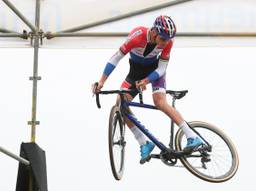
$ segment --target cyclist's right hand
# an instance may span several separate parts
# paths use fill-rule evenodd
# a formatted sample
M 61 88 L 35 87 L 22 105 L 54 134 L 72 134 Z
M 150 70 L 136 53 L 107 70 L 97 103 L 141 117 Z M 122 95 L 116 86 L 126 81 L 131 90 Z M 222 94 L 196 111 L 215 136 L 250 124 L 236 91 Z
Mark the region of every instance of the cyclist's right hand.
M 92 84 L 92 93 L 95 94 L 99 92 L 102 88 L 103 87 L 103 83 L 99 82 L 96 82 Z
M 140 80 L 135 82 L 136 88 L 137 90 L 142 91 L 146 90 L 146 86 L 148 82 L 145 80 Z

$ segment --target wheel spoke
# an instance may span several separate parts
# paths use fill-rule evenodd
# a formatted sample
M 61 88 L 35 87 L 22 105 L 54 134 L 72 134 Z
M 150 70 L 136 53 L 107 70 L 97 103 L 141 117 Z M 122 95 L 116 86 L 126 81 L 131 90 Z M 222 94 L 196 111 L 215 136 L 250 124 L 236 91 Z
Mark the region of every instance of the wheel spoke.
M 231 178 L 235 173 L 238 167 L 238 160 L 236 151 L 231 142 L 226 138 L 224 134 L 216 128 L 208 124 L 196 122 L 199 124 L 193 123 L 191 125 L 212 147 L 211 152 L 203 151 L 198 151 L 202 153 L 202 157 L 206 155 L 209 160 L 205 160 L 200 157 L 196 156 L 198 154 L 194 154 L 194 159 L 193 155 L 189 157 L 185 158 L 181 158 L 181 161 L 187 169 L 188 168 L 195 175 L 205 180 L 212 182 L 220 182 L 225 181 Z M 180 130 L 177 137 L 179 141 L 176 141 L 176 147 L 181 150 L 185 147 L 186 143 L 186 139 L 184 135 Z M 206 168 L 198 168 L 201 166 L 203 167 L 203 163 Z

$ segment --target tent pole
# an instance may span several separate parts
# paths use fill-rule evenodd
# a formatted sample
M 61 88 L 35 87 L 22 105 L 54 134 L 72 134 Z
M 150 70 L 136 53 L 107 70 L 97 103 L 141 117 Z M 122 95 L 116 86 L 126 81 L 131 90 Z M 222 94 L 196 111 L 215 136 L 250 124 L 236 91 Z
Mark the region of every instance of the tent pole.
M 74 33 L 52 33 L 49 32 L 44 34 L 44 35 L 47 39 L 51 39 L 57 37 L 127 37 L 129 33 L 125 32 L 94 32 Z M 240 32 L 180 32 L 175 35 L 178 37 L 256 37 L 256 33 Z
M 40 0 L 36 0 L 36 6 L 35 19 L 35 23 L 36 29 L 35 27 L 34 42 L 34 58 L 33 73 L 33 77 L 29 77 L 31 78 L 29 79 L 33 81 L 32 98 L 32 116 L 31 121 L 28 122 L 29 125 L 31 125 L 31 143 L 35 143 L 36 139 L 36 125 L 39 125 L 39 120 L 38 122 L 36 118 L 37 106 L 37 81 L 41 79 L 42 78 L 38 76 L 38 62 L 39 46 L 39 42 L 40 36 L 39 38 L 40 19 Z M 29 176 L 29 191 L 33 191 L 34 189 L 34 181 L 35 181 L 33 176 L 32 171 L 30 171 Z
M 31 125 L 31 142 L 35 142 L 36 138 L 36 125 L 39 125 L 39 121 L 36 120 L 37 102 L 37 81 L 41 79 L 42 78 L 38 76 L 38 62 L 39 44 L 39 35 L 40 17 L 40 0 L 36 0 L 36 14 L 35 21 L 36 29 L 34 39 L 34 58 L 33 73 L 33 77 L 29 77 L 31 78 L 29 79 L 33 81 L 32 100 L 32 117 L 31 121 L 28 122 L 29 125 Z
M 22 14 L 10 1 L 6 0 L 1 0 L 18 16 L 33 32 L 37 31 L 36 30 L 35 27 L 25 18 L 26 17 L 22 15 Z
M 133 16 L 140 15 L 138 14 L 143 14 L 149 12 L 160 9 L 165 8 L 179 4 L 187 2 L 193 0 L 174 0 L 176 1 L 171 1 L 166 3 L 162 3 L 162 4 L 154 6 L 139 10 L 125 14 L 118 16 L 117 16 L 110 18 L 99 21 L 97 21 L 93 23 L 91 23 L 84 25 L 72 28 L 57 32 L 58 33 L 70 32 L 74 32 L 82 30 L 93 27 L 104 24 L 115 21 L 119 20 Z
M 18 37 L 22 38 L 26 37 L 22 34 L 16 33 L 3 33 L 5 34 L 0 34 L 0 37 Z
M 1 28 L 0 27 L 0 32 L 3 33 L 17 33 L 17 32 L 5 29 Z
M 1 152 L 14 159 L 20 162 L 25 165 L 29 166 L 30 164 L 31 163 L 27 160 L 14 154 L 0 146 L 0 152 Z

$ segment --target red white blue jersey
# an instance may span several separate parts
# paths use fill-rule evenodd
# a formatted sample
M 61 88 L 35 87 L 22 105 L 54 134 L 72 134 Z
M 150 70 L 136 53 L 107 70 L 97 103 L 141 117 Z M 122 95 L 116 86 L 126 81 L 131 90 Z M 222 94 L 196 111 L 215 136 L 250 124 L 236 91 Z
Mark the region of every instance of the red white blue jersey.
M 143 64 L 149 64 L 156 61 L 159 57 L 162 60 L 168 61 L 170 56 L 170 52 L 173 42 L 169 41 L 167 45 L 164 47 L 156 46 L 148 55 L 144 56 L 143 54 L 145 51 L 145 49 L 150 40 L 149 33 L 149 29 L 145 27 L 138 27 L 134 29 L 133 29 L 129 35 L 125 43 L 121 46 L 120 50 L 124 55 L 130 52 L 130 58 L 134 61 Z
M 154 64 L 158 61 L 158 68 L 148 76 L 149 80 L 153 81 L 159 78 L 164 75 L 165 72 L 168 64 L 170 55 L 170 51 L 173 45 L 173 41 L 171 40 L 170 39 L 164 47 L 160 47 L 159 45 L 155 45 L 153 48 L 148 51 L 148 46 L 150 43 L 150 38 L 149 31 L 151 30 L 145 27 L 137 27 L 131 31 L 125 43 L 120 47 L 119 51 L 114 54 L 109 61 L 106 66 L 104 70 L 104 73 L 107 77 L 112 72 L 122 58 L 128 53 L 130 53 L 130 59 L 132 62 L 141 64 L 145 65 L 149 65 Z

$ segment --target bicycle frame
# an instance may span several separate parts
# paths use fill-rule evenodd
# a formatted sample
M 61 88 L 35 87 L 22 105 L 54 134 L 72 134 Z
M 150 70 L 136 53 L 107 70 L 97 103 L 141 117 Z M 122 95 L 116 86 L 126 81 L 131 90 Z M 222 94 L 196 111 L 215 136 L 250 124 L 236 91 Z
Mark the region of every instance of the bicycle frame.
M 139 94 L 139 98 L 140 102 L 127 101 L 124 94 L 135 90 L 112 90 L 110 91 L 101 91 L 98 93 L 96 93 L 96 101 L 98 108 L 101 108 L 99 98 L 99 94 L 119 94 L 119 95 L 121 99 L 120 105 L 119 105 L 121 113 L 123 117 L 126 117 L 138 127 L 158 148 L 162 151 L 166 151 L 173 156 L 178 158 L 184 156 L 184 155 L 188 156 L 188 153 L 184 153 L 183 151 L 177 151 L 175 150 L 173 145 L 174 141 L 174 123 L 172 119 L 171 121 L 171 127 L 169 148 L 167 147 L 162 143 L 152 134 L 150 132 L 143 124 L 141 124 L 135 116 L 126 109 L 130 106 L 135 107 L 139 107 L 147 109 L 154 109 L 158 110 L 155 106 L 147 104 L 144 104 L 143 101 L 142 92 L 141 92 L 137 90 Z M 176 99 L 180 99 L 180 98 L 184 96 L 185 94 L 181 95 L 181 97 L 177 96 L 178 97 L 174 96 L 172 98 L 172 105 L 175 109 L 175 103 Z M 195 130 L 192 128 L 193 131 L 209 146 L 210 146 L 208 142 Z M 172 92 L 174 92 L 170 90 L 166 91 Z M 183 92 L 187 93 L 187 90 Z
M 136 117 L 131 114 L 130 114 L 126 112 L 124 114 L 130 121 L 134 123 L 134 125 L 138 127 L 154 144 L 161 150 L 163 151 L 167 150 L 167 148 L 164 144 L 157 140 L 157 138 L 152 134 L 150 132 L 145 126 L 138 121 Z M 138 105 L 137 104 L 139 103 L 131 102 L 130 103 L 126 103 L 127 105 L 132 106 L 141 107 L 151 109 L 157 109 L 152 107 L 154 106 L 144 104 Z
M 158 110 L 155 106 L 147 104 L 144 104 L 141 100 L 141 103 L 123 100 L 125 99 L 121 96 L 121 102 L 120 107 L 122 114 L 126 117 L 132 122 L 133 122 L 135 126 L 136 126 L 152 141 L 161 151 L 165 151 L 168 149 L 162 142 L 158 141 L 158 139 L 142 124 L 138 120 L 133 114 L 127 112 L 125 109 L 126 108 L 130 106 L 135 107 L 139 107 L 147 109 L 153 109 Z M 172 150 L 173 148 L 173 135 L 174 127 L 174 123 L 171 119 L 171 132 L 170 143 L 169 145 Z M 173 105 L 174 107 L 175 100 L 173 100 Z

